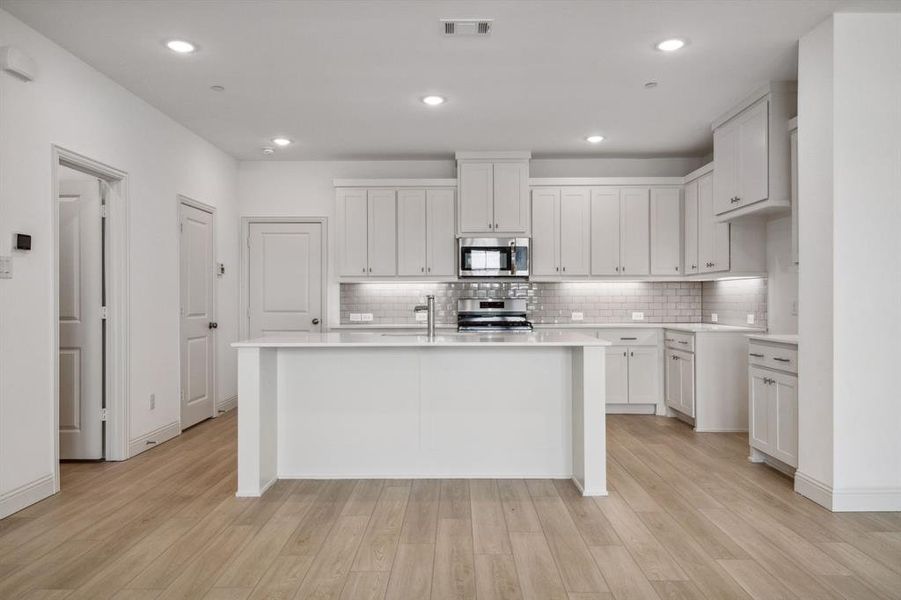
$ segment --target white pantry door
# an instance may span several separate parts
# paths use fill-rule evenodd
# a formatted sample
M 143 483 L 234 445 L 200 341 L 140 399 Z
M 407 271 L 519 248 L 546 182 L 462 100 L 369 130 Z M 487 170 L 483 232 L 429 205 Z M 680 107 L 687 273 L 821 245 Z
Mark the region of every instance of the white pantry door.
M 318 332 L 323 330 L 322 317 L 322 225 L 318 223 L 251 223 L 249 227 L 249 267 L 248 279 L 249 301 L 249 337 L 253 338 L 273 333 L 296 332 Z
M 181 238 L 180 242 L 181 362 L 181 428 L 185 429 L 214 415 L 214 397 L 213 368 L 216 351 L 214 329 L 216 325 L 214 317 L 214 249 L 213 214 L 182 202 L 180 206 Z
M 103 301 L 103 240 L 100 181 L 59 182 L 59 203 L 59 459 L 103 459 L 103 435 L 101 416 L 103 401 L 103 326 L 101 312 Z

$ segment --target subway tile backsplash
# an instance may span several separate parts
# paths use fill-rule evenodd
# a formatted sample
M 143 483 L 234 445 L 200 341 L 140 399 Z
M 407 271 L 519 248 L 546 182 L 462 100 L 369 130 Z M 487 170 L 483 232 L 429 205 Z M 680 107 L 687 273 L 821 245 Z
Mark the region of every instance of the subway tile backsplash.
M 544 283 L 516 282 L 386 283 L 340 283 L 340 320 L 342 324 L 362 325 L 350 320 L 350 313 L 372 313 L 373 320 L 365 325 L 417 325 L 413 310 L 416 305 L 424 303 L 427 294 L 436 295 L 437 323 L 442 324 L 455 324 L 457 299 L 467 297 L 527 297 L 530 320 L 537 324 L 560 324 L 573 323 L 572 312 L 583 313 L 583 324 L 632 322 L 632 312 L 643 312 L 645 322 L 711 322 L 710 314 L 717 311 L 720 324 L 746 325 L 747 312 L 754 312 L 757 325 L 766 327 L 766 279 L 716 282 L 593 282 Z

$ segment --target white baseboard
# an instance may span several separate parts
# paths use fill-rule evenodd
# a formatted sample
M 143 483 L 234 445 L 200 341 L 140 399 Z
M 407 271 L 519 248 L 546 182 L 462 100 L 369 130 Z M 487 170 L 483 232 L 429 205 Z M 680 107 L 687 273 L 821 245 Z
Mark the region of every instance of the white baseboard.
M 604 497 L 608 496 L 608 492 L 606 488 L 590 488 L 587 491 L 575 476 L 570 479 L 582 496 L 589 496 L 593 497 L 595 496 Z
M 729 433 L 746 432 L 749 430 L 745 427 L 746 428 L 697 428 L 696 426 L 695 431 L 699 433 Z
M 181 434 L 179 421 L 175 421 L 154 430 L 129 442 L 128 453 L 129 458 L 133 457 L 147 450 L 157 446 Z
M 607 404 L 605 410 L 606 414 L 643 414 L 652 415 L 656 413 L 656 405 L 652 404 Z
M 217 406 L 217 416 L 236 408 L 237 406 L 237 395 L 224 399 L 219 402 Z
M 37 502 L 54 494 L 54 476 L 52 473 L 0 495 L 0 519 L 4 518 Z
M 796 470 L 795 475 L 795 491 L 834 512 L 892 512 L 901 511 L 901 488 L 888 488 L 836 489 Z
M 236 497 L 243 498 L 256 497 L 260 497 L 265 494 L 268 489 L 277 482 L 279 478 L 274 478 L 267 482 L 257 494 L 255 491 L 238 490 L 235 495 Z

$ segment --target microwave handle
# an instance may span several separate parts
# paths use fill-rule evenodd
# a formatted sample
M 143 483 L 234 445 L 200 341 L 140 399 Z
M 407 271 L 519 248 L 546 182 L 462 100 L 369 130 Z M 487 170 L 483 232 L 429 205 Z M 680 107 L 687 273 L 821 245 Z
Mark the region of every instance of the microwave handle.
M 511 252 L 510 265 L 511 275 L 515 277 L 517 268 L 516 263 L 516 240 L 515 238 L 510 242 L 511 248 Z

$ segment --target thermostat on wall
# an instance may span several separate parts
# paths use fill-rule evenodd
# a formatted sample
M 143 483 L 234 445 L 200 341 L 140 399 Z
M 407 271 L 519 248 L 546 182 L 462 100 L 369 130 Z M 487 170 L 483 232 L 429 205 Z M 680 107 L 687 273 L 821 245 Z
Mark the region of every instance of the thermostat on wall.
M 28 234 L 16 233 L 14 236 L 14 249 L 24 251 L 30 251 L 32 248 L 32 236 Z

